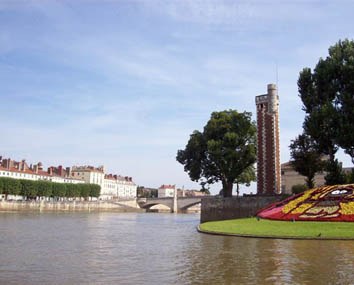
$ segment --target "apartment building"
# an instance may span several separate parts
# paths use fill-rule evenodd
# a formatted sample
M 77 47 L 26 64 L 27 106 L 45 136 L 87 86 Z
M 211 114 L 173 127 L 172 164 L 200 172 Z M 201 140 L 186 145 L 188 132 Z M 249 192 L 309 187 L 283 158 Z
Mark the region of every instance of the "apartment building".
M 45 171 L 41 162 L 33 165 L 28 165 L 25 160 L 17 161 L 9 159 L 3 159 L 0 155 L 0 177 L 7 177 L 17 179 L 43 180 L 60 183 L 83 183 L 96 184 L 101 186 L 101 194 L 99 198 L 101 200 L 107 200 L 119 198 L 124 199 L 137 198 L 137 185 L 133 182 L 132 177 L 124 177 L 119 175 L 105 174 L 103 166 L 96 167 L 90 166 L 73 166 L 72 168 L 68 167 L 64 168 L 60 165 L 56 167 L 52 166 Z

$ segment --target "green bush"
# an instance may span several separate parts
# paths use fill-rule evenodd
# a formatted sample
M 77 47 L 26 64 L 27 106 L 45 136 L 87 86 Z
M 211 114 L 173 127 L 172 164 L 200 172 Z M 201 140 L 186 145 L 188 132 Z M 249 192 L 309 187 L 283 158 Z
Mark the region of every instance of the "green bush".
M 39 181 L 35 181 L 36 183 L 37 191 L 37 195 L 40 197 L 48 197 L 52 196 L 52 183 L 48 181 L 44 181 L 40 180 Z
M 20 181 L 19 179 L 21 186 L 20 195 L 31 198 L 35 198 L 37 196 L 37 192 L 36 181 L 28 180 L 21 179 Z
M 89 184 L 90 186 L 90 197 L 94 197 L 98 198 L 100 195 L 100 191 L 101 189 L 100 185 L 94 184 Z
M 21 190 L 21 185 L 20 180 L 4 177 L 2 179 L 1 177 L 2 183 L 2 193 L 6 195 L 19 195 Z
M 21 179 L 21 180 L 12 178 L 4 177 L 0 177 L 0 193 L 7 195 L 21 195 L 25 197 L 31 198 L 40 197 L 68 197 L 72 198 L 77 197 L 84 197 L 87 201 L 88 197 L 99 197 L 101 188 L 99 185 L 93 184 L 84 184 L 58 183 L 49 181 L 45 181 L 41 180 L 36 181 Z
M 296 184 L 298 185 L 293 185 L 292 188 L 292 193 L 294 194 L 298 194 L 303 192 L 309 189 L 308 188 L 306 185 L 302 184 Z
M 86 184 L 86 183 L 84 184 L 78 184 L 79 186 L 80 192 L 80 196 L 84 198 L 85 198 L 86 201 L 90 194 L 90 184 Z
M 55 197 L 65 197 L 66 195 L 66 184 L 64 183 L 52 183 L 52 196 Z
M 76 184 L 69 184 L 69 182 L 66 186 L 66 197 L 70 198 L 79 197 L 80 195 L 80 190 L 78 185 Z

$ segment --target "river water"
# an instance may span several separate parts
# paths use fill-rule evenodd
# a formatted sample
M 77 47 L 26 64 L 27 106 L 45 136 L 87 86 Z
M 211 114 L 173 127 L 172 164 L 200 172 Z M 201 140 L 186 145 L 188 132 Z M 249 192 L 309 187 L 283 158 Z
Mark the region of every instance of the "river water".
M 196 231 L 200 215 L 189 214 L 120 213 L 0 213 L 0 284 L 354 284 L 354 241 L 308 241 L 226 237 L 201 234 Z

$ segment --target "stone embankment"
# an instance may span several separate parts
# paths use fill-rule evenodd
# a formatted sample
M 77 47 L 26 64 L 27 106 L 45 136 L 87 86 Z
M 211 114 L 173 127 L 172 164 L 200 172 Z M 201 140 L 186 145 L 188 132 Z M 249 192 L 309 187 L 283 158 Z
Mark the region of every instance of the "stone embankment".
M 201 223 L 212 221 L 218 221 L 232 219 L 251 217 L 255 215 L 259 210 L 267 206 L 272 203 L 280 201 L 289 196 L 285 195 L 262 196 L 252 195 L 254 196 L 233 197 L 229 198 L 217 197 L 208 197 L 202 198 L 201 205 Z
M 96 211 L 101 211 L 124 212 L 145 212 L 144 210 L 139 208 L 132 205 L 127 205 L 127 203 L 123 203 L 103 201 L 94 201 L 96 202 L 88 201 L 60 201 L 56 202 L 40 201 L 0 201 L 0 211 L 38 211 L 42 212 L 49 211 L 89 211 L 87 212 Z

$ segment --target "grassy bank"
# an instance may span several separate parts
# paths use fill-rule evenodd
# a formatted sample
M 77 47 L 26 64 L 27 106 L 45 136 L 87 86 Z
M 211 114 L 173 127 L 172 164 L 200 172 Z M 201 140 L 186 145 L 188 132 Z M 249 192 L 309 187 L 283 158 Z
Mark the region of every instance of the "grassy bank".
M 210 233 L 246 236 L 265 237 L 288 238 L 308 238 L 331 239 L 354 239 L 354 223 L 346 222 L 303 222 L 297 221 L 293 222 L 268 220 L 252 218 L 247 218 L 245 219 L 240 219 L 202 223 L 199 227 L 199 231 Z

